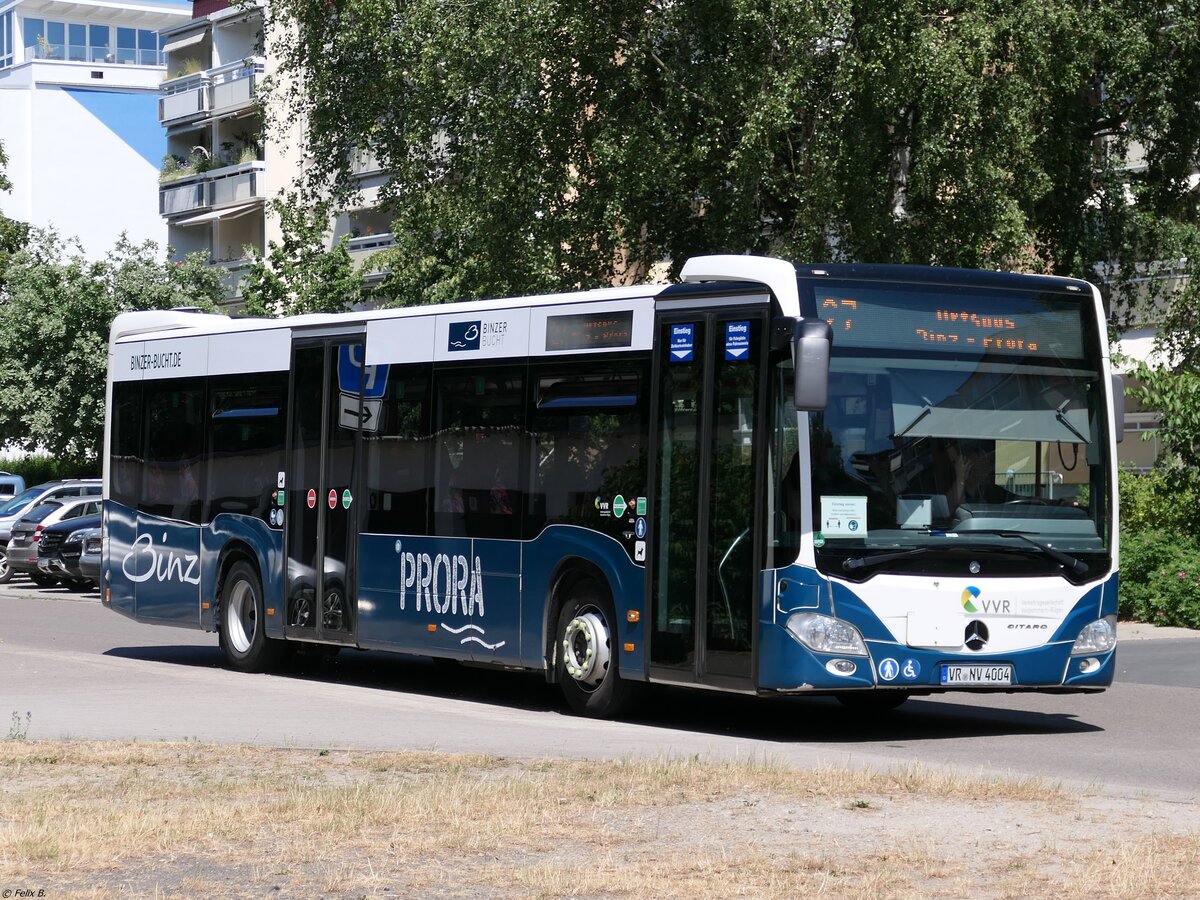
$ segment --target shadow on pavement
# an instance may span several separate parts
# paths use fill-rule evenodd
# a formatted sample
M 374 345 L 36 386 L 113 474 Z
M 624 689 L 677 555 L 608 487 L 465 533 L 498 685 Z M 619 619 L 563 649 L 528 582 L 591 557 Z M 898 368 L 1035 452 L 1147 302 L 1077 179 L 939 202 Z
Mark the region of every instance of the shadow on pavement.
M 880 713 L 849 710 L 832 697 L 770 697 L 760 698 L 652 685 L 638 709 L 623 719 L 642 726 L 778 742 L 854 743 L 940 740 L 1008 735 L 1073 734 L 1103 731 L 1069 713 L 1050 713 L 988 705 L 986 696 L 978 698 L 978 705 L 946 697 L 930 698 L 914 697 L 895 711 Z M 537 712 L 557 711 L 569 715 L 557 686 L 547 684 L 540 674 L 466 666 L 414 656 L 367 651 L 344 650 L 332 660 L 296 662 L 275 673 L 275 677 L 409 693 Z M 113 648 L 104 655 L 202 668 L 222 668 L 224 659 L 217 646 L 161 645 Z

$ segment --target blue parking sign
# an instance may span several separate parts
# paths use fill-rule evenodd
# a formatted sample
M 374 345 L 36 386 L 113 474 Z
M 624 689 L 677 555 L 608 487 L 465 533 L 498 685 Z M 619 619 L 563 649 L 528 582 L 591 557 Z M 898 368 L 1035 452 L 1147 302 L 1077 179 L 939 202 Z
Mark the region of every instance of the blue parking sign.
M 386 389 L 389 365 L 385 364 L 370 366 L 363 366 L 364 350 L 362 344 L 347 344 L 338 346 L 338 374 L 340 391 L 347 394 L 358 395 L 361 387 L 361 396 L 365 399 L 383 398 Z

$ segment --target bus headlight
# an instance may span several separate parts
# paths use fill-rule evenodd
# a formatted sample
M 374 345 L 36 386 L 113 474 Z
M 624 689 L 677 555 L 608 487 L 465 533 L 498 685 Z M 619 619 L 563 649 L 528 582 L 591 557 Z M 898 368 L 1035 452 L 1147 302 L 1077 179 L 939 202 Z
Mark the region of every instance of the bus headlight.
M 1083 628 L 1075 641 L 1071 651 L 1072 655 L 1077 655 L 1108 652 L 1116 646 L 1116 616 L 1112 615 L 1092 622 Z
M 866 646 L 858 630 L 851 625 L 841 620 L 819 614 L 806 612 L 793 615 L 787 620 L 786 627 L 789 632 L 806 647 L 818 653 L 844 655 L 867 656 Z

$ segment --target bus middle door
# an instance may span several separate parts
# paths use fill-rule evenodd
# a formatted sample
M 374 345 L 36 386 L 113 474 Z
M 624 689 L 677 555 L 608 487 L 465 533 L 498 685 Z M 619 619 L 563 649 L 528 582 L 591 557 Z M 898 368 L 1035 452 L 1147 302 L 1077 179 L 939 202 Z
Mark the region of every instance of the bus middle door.
M 364 390 L 372 390 L 375 373 L 363 366 L 363 341 L 360 335 L 324 337 L 297 337 L 293 346 L 287 486 L 285 633 L 289 637 L 341 644 L 354 644 L 357 630 L 357 585 L 355 550 L 357 542 L 360 482 L 361 435 L 364 427 L 370 427 L 371 401 L 363 398 Z

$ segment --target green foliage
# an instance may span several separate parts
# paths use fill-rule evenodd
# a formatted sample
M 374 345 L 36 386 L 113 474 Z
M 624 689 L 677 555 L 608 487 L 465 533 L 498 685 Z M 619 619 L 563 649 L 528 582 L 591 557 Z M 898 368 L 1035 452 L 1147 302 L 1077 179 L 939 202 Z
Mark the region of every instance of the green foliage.
M 22 476 L 27 486 L 31 486 L 49 481 L 74 478 L 88 478 L 101 477 L 100 459 L 82 460 L 51 456 L 44 454 L 34 454 L 25 456 L 0 456 L 0 471 Z
M 252 260 L 242 287 L 242 296 L 247 314 L 274 316 L 322 312 L 341 312 L 363 304 L 367 297 L 365 284 L 346 248 L 347 239 L 343 238 L 331 249 L 326 248 L 328 218 L 325 207 L 305 208 L 293 193 L 273 203 L 280 218 L 283 234 L 282 243 L 270 241 L 265 256 L 252 247 L 247 248 Z
M 307 117 L 306 174 L 314 193 L 333 186 L 344 201 L 354 195 L 354 153 L 368 150 L 392 176 L 380 198 L 396 218 L 383 293 L 402 303 L 599 285 L 644 278 L 650 264 L 666 259 L 673 269 L 698 252 L 768 252 L 793 258 L 1017 268 L 1094 278 L 1097 262 L 1130 285 L 1149 261 L 1172 258 L 1195 224 L 1195 206 L 1179 176 L 1198 158 L 1200 111 L 1194 102 L 1200 46 L 1196 0 L 1164 7 L 1127 0 L 1021 0 L 1005 4 L 976 0 L 949 6 L 917 0 L 872 4 L 777 0 L 697 0 L 687 3 L 415 0 L 399 5 L 373 0 L 284 0 L 267 8 L 267 41 L 285 75 L 269 86 L 276 129 Z M 1149 148 L 1146 168 L 1130 182 L 1123 155 L 1132 141 Z
M 5 350 L 0 362 L 0 445 L 10 445 L 66 459 L 92 463 L 99 458 L 103 435 L 104 396 L 109 330 L 116 315 L 127 311 L 188 306 L 212 310 L 223 293 L 218 272 L 206 266 L 204 253 L 174 264 L 157 261 L 158 250 L 151 241 L 138 246 L 123 238 L 102 261 L 88 261 L 77 244 L 67 244 L 49 232 L 34 231 L 27 247 L 12 257 L 7 274 L 7 291 L 0 296 L 0 344 Z
M 1180 467 L 1159 467 L 1146 474 L 1136 474 L 1130 471 L 1120 471 L 1119 478 L 1120 519 L 1123 533 L 1138 533 L 1158 528 L 1200 535 L 1200 474 L 1197 470 Z
M 1128 395 L 1137 400 L 1143 408 L 1157 411 L 1161 417 L 1157 435 L 1166 454 L 1175 457 L 1186 466 L 1200 466 L 1200 364 L 1200 359 L 1180 363 L 1175 367 L 1152 367 L 1143 362 L 1137 364 L 1131 373 L 1139 384 L 1126 390 Z M 1165 344 L 1176 341 L 1185 335 L 1189 329 L 1167 325 L 1159 333 L 1156 340 L 1160 348 Z M 1196 341 L 1200 334 L 1193 334 L 1191 339 Z
M 1119 478 L 1121 521 L 1121 565 L 1119 593 L 1120 612 L 1123 617 L 1157 624 L 1200 628 L 1200 539 L 1200 474 L 1196 469 L 1163 467 L 1144 475 L 1121 472 Z
M 1132 534 L 1123 539 L 1119 595 L 1120 613 L 1124 617 L 1155 624 L 1200 628 L 1200 543 L 1189 534 L 1163 529 L 1153 529 Z

